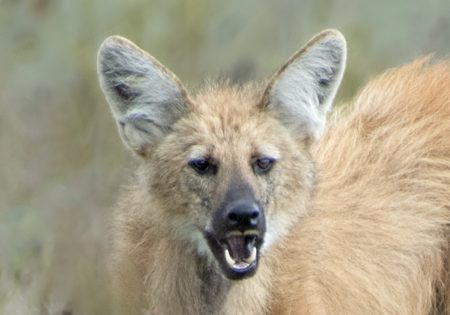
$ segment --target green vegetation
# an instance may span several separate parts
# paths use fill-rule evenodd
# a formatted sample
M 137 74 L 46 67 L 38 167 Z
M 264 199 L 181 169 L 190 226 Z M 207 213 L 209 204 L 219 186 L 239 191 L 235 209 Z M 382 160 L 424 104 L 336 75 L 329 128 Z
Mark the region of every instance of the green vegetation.
M 348 68 L 338 100 L 347 100 L 371 76 L 388 67 L 407 62 L 431 51 L 442 57 L 450 53 L 450 3 L 446 0 L 427 1 L 287 0 L 278 1 L 262 0 L 239 1 L 107 0 L 0 0 L 0 173 L 0 314 L 55 314 L 92 315 L 111 314 L 111 299 L 108 282 L 109 222 L 111 218 L 111 208 L 120 185 L 131 167 L 129 156 L 122 147 L 115 126 L 97 83 L 95 59 L 98 46 L 108 35 L 119 34 L 128 37 L 147 50 L 172 69 L 190 87 L 197 88 L 207 74 L 213 77 L 229 76 L 236 82 L 267 77 L 277 66 L 315 33 L 327 27 L 339 28 L 346 36 L 349 44 Z

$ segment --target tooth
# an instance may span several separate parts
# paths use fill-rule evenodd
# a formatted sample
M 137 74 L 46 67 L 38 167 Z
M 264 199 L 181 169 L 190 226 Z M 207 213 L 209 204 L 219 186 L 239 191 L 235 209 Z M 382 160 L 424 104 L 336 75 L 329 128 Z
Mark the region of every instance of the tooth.
M 243 233 L 239 231 L 232 231 L 228 233 L 227 232 L 226 237 L 236 236 L 240 236 L 244 234 Z
M 247 230 L 242 233 L 246 236 L 257 236 L 259 234 L 257 230 Z
M 256 247 L 253 247 L 252 251 L 251 256 L 245 259 L 246 262 L 250 264 L 251 263 L 255 261 L 257 256 L 257 251 Z
M 225 251 L 224 252 L 226 261 L 230 267 L 233 267 L 236 263 L 231 256 L 228 250 L 229 249 L 225 249 Z

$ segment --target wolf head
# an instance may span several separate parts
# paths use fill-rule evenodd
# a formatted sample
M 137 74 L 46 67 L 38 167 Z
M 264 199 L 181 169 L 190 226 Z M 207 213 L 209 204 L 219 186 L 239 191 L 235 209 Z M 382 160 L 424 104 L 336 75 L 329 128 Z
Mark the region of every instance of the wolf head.
M 208 86 L 192 97 L 188 94 L 176 76 L 151 56 L 124 38 L 113 36 L 104 41 L 98 55 L 98 70 L 101 86 L 117 123 L 120 135 L 126 146 L 142 158 L 142 187 L 156 206 L 141 205 L 162 218 L 154 224 L 170 232 L 173 238 L 185 242 L 200 254 L 209 257 L 229 279 L 242 279 L 255 274 L 261 256 L 275 240 L 285 237 L 292 224 L 305 214 L 314 179 L 314 168 L 309 153 L 310 144 L 318 139 L 324 129 L 326 117 L 344 73 L 346 54 L 346 43 L 342 35 L 334 30 L 326 30 L 313 38 L 281 67 L 265 86 L 250 84 L 242 87 L 224 86 Z

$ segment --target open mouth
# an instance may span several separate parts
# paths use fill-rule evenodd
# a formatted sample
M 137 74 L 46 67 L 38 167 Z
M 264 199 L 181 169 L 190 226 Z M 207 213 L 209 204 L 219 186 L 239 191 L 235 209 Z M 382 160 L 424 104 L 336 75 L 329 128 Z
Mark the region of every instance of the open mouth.
M 243 233 L 238 231 L 234 231 L 227 234 L 225 239 L 226 240 L 222 242 L 224 250 L 224 256 L 227 263 L 229 267 L 237 271 L 245 270 L 251 266 L 251 264 L 256 263 L 257 255 L 258 250 L 256 246 L 256 242 L 257 234 L 253 232 L 247 232 Z
M 242 231 L 233 231 L 226 233 L 225 237 L 219 240 L 210 233 L 205 233 L 206 238 L 215 257 L 225 275 L 229 278 L 235 280 L 247 278 L 255 274 L 258 265 L 259 257 L 259 249 L 262 243 L 262 240 L 259 233 L 255 230 Z

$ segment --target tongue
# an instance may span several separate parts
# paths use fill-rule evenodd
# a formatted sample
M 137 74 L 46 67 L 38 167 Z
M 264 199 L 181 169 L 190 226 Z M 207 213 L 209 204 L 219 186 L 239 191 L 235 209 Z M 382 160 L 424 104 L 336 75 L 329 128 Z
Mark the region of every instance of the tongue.
M 249 248 L 249 247 L 246 241 L 245 236 L 231 236 L 227 238 L 227 242 L 229 249 L 231 255 L 234 260 L 238 262 L 242 261 L 250 256 L 252 248 Z

